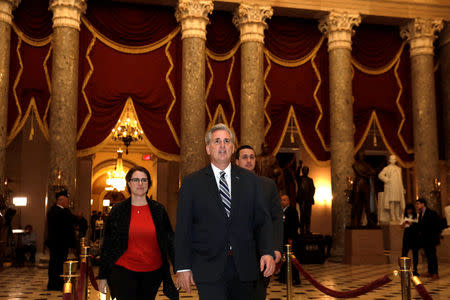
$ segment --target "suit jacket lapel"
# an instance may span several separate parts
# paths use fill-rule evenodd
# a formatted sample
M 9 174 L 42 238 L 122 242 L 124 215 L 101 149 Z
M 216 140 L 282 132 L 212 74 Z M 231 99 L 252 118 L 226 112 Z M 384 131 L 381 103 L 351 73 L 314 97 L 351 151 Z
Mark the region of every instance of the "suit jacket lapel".
M 240 183 L 240 179 L 239 174 L 240 176 L 239 168 L 233 165 L 232 164 L 231 171 L 231 199 L 232 197 L 231 204 L 231 208 L 230 219 L 235 215 L 237 214 L 238 210 L 241 192 L 242 185 Z
M 206 188 L 207 186 L 206 193 L 207 197 L 204 197 L 210 201 L 209 198 L 210 199 L 216 203 L 217 207 L 221 214 L 225 219 L 229 219 L 228 218 L 226 214 L 225 209 L 220 196 L 216 180 L 211 166 L 209 166 L 204 169 L 205 171 L 205 182 Z

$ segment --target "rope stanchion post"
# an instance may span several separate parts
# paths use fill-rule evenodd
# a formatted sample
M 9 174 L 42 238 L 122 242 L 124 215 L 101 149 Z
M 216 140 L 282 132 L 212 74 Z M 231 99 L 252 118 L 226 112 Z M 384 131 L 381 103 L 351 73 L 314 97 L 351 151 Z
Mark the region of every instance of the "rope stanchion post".
M 88 269 L 89 270 L 90 265 L 89 264 L 89 251 L 90 247 L 89 246 L 85 246 L 83 242 L 81 250 L 80 258 L 81 264 L 85 264 L 85 272 L 83 275 L 84 278 L 79 279 L 84 281 L 84 283 L 83 290 L 81 296 L 82 296 L 80 300 L 87 300 L 88 298 L 89 275 Z
M 70 261 L 65 261 L 63 267 L 63 275 L 60 276 L 64 279 L 63 293 L 63 299 L 67 299 L 69 297 L 64 297 L 64 296 L 69 295 L 71 295 L 71 299 L 75 293 L 73 292 L 75 291 L 74 286 L 76 286 L 76 279 L 79 275 L 76 273 L 78 268 L 78 261 L 68 260 Z
M 411 298 L 411 259 L 408 257 L 399 257 L 398 262 L 400 269 L 401 286 L 402 300 L 410 300 Z
M 292 294 L 292 286 L 293 288 L 292 279 L 292 263 L 291 259 L 292 253 L 292 247 L 290 244 L 286 244 L 286 289 L 287 293 L 286 296 L 287 300 L 291 300 L 293 299 Z

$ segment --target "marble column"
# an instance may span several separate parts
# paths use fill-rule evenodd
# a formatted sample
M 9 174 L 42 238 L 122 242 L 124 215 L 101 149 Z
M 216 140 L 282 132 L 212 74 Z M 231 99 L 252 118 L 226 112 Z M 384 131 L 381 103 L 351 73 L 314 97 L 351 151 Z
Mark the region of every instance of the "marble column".
M 434 19 L 424 19 L 418 18 L 413 20 L 401 28 L 401 36 L 407 39 L 410 45 L 411 75 L 412 95 L 414 148 L 416 179 L 419 197 L 424 197 L 428 199 L 428 206 L 439 213 L 441 212 L 441 207 L 439 198 L 430 197 L 430 193 L 433 188 L 433 182 L 434 178 L 439 176 L 437 126 L 435 91 L 434 56 L 434 48 L 433 44 L 436 37 L 435 33 L 440 31 L 443 26 L 442 20 Z
M 350 209 L 345 194 L 347 178 L 353 176 L 352 164 L 354 160 L 353 156 L 354 150 L 354 142 L 352 88 L 351 47 L 352 43 L 351 39 L 353 32 L 353 27 L 359 25 L 361 21 L 359 14 L 353 13 L 345 13 L 331 12 L 320 21 L 319 28 L 328 38 L 329 68 L 330 125 L 331 151 L 331 165 L 332 203 L 332 216 L 333 256 L 342 257 L 344 253 L 345 229 L 350 220 L 349 215 Z
M 264 124 L 264 58 L 264 31 L 267 27 L 265 20 L 269 18 L 273 15 L 273 9 L 269 6 L 260 6 L 256 5 L 240 4 L 235 13 L 233 21 L 240 31 L 241 71 L 241 106 L 240 111 L 241 115 L 240 132 L 240 145 L 248 144 L 254 147 L 256 154 L 261 154 L 261 146 L 264 141 L 264 135 L 265 131 Z
M 439 45 L 440 79 L 441 77 L 440 86 L 442 106 L 442 114 L 443 120 L 442 125 L 444 149 L 444 158 L 446 162 L 446 170 L 445 174 L 446 178 L 442 178 L 446 184 L 441 188 L 445 189 L 442 194 L 444 205 L 450 205 L 450 22 L 446 22 L 444 29 L 440 34 Z M 447 196 L 447 201 L 445 201 L 445 196 Z
M 205 109 L 206 105 L 205 92 L 205 60 L 206 26 L 209 21 L 208 16 L 213 11 L 213 2 L 210 0 L 180 0 L 175 15 L 177 19 L 181 24 L 182 30 L 182 84 L 181 107 L 181 131 L 180 168 L 182 177 L 199 169 L 205 166 L 205 145 L 204 138 L 206 125 L 205 120 L 206 114 Z
M 77 158 L 76 148 L 77 134 L 77 117 L 78 83 L 79 43 L 80 18 L 86 7 L 85 0 L 51 0 L 48 8 L 53 12 L 52 69 L 51 79 L 52 83 L 51 90 L 52 94 L 50 106 L 49 135 L 50 152 L 49 165 L 49 205 L 54 201 L 54 186 L 63 185 L 69 190 L 72 202 L 76 194 L 76 180 Z M 79 207 L 77 203 L 71 202 L 72 206 Z
M 20 0 L 0 0 L 0 180 L 6 176 L 6 155 L 7 133 L 8 94 L 9 82 L 10 55 L 10 41 L 11 37 L 12 13 L 13 9 L 18 6 Z

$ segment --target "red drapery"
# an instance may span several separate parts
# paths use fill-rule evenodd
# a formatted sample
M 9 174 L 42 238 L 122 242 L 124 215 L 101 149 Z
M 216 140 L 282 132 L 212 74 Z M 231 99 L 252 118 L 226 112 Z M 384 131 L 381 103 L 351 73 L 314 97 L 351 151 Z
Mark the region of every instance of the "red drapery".
M 174 19 L 174 8 L 114 3 L 90 3 L 80 31 L 80 52 L 78 126 L 78 149 L 87 152 L 92 151 L 107 137 L 117 121 L 128 98 L 132 99 L 141 125 L 156 154 L 175 160 L 179 152 L 179 142 L 181 99 L 181 43 L 178 24 Z M 329 109 L 327 41 L 318 30 L 316 21 L 274 16 L 268 23 L 265 40 L 265 82 L 266 138 L 272 150 L 276 152 L 285 131 L 288 116 L 294 116 L 304 144 L 317 162 L 329 160 Z M 353 81 L 355 135 L 355 146 L 360 145 L 367 136 L 367 129 L 374 121 L 382 133 L 387 146 L 405 162 L 412 161 L 412 127 L 410 65 L 408 48 L 400 38 L 397 27 L 361 24 L 357 29 L 353 41 L 352 57 L 354 74 Z M 48 10 L 48 1 L 24 0 L 14 12 L 15 29 L 11 41 L 11 62 L 8 116 L 8 128 L 11 138 L 18 132 L 34 97 L 39 118 L 46 125 L 50 95 L 51 57 L 51 14 Z M 218 118 L 232 126 L 239 140 L 240 114 L 240 67 L 239 32 L 233 24 L 231 13 L 214 11 L 207 26 L 206 89 L 207 127 Z

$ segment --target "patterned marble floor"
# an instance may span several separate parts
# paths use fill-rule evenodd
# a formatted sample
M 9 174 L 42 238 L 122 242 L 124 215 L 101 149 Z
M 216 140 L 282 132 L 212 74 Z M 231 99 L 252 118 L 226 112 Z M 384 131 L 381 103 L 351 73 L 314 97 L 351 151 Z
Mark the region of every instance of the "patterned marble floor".
M 326 286 L 332 289 L 339 290 L 349 290 L 357 288 L 381 276 L 391 272 L 395 266 L 387 265 L 372 265 L 352 266 L 343 264 L 327 262 L 323 265 L 305 265 L 305 269 Z M 61 293 L 46 291 L 47 275 L 47 270 L 35 268 L 26 267 L 24 268 L 8 268 L 0 272 L 0 299 L 45 299 L 52 300 L 61 299 Z M 427 289 L 435 300 L 450 299 L 450 263 L 444 264 L 440 263 L 440 279 L 436 281 L 426 278 L 422 278 Z M 399 278 L 396 278 L 390 283 L 368 294 L 358 297 L 358 299 L 371 299 L 375 300 L 388 299 L 401 299 Z M 334 299 L 323 294 L 302 278 L 302 284 L 294 289 L 294 299 Z M 270 285 L 269 292 L 267 299 L 271 300 L 282 299 L 286 299 L 286 290 L 284 286 L 273 280 Z M 89 294 L 89 299 L 95 300 L 105 299 L 91 288 Z M 181 293 L 181 299 L 199 299 L 195 290 L 192 294 Z M 412 293 L 412 299 L 421 299 L 413 288 Z M 419 271 L 425 272 L 426 266 L 420 264 Z M 160 290 L 157 299 L 166 299 Z

